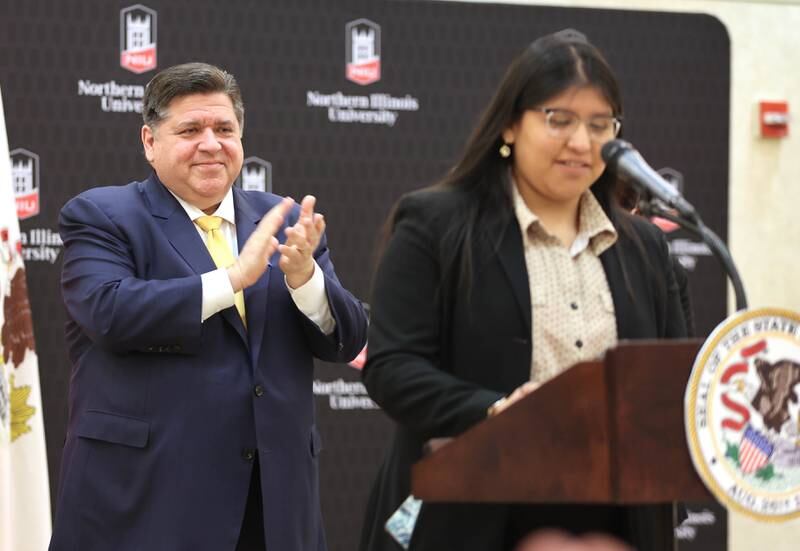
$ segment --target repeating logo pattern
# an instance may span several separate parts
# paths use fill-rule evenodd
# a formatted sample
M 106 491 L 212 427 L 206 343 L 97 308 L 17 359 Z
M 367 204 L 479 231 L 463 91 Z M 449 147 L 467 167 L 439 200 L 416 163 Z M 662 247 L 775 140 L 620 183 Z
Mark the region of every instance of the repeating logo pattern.
M 779 309 L 762 309 L 737 313 L 717 327 L 698 354 L 686 392 L 685 407 L 687 436 L 693 460 L 700 476 L 719 501 L 750 516 L 763 520 L 783 520 L 800 516 L 800 314 Z
M 157 15 L 155 11 L 141 4 L 137 4 L 120 10 L 120 63 L 123 68 L 138 74 L 153 70 L 157 65 Z
M 39 156 L 32 152 L 18 147 L 10 152 L 12 175 L 12 184 L 15 196 L 17 213 L 19 220 L 27 219 L 39 214 L 40 210 L 40 197 Z
M 235 183 L 239 187 L 246 191 L 251 191 L 272 192 L 272 164 L 258 157 L 253 156 L 245 159 L 240 174 Z
M 361 85 L 368 85 L 381 80 L 381 30 L 379 25 L 367 19 L 362 18 L 346 23 L 346 79 Z
M 670 184 L 682 194 L 684 193 L 683 175 L 678 171 L 669 167 L 665 167 L 658 170 L 657 172 Z M 655 217 L 650 220 L 667 234 L 680 228 L 678 224 L 666 219 L 658 217 Z

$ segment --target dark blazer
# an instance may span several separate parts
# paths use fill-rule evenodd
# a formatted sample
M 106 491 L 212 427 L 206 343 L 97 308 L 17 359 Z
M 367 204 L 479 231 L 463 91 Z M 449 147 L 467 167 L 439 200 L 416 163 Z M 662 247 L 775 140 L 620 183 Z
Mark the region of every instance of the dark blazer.
M 143 182 L 88 190 L 64 205 L 59 226 L 65 247 L 61 289 L 68 314 L 66 333 L 72 370 L 68 432 L 65 444 L 51 551 L 234 551 L 247 498 L 255 450 L 259 456 L 267 548 L 294 551 L 325 550 L 318 491 L 318 456 L 322 445 L 315 425 L 312 386 L 313 357 L 335 362 L 352 359 L 364 345 L 367 323 L 361 303 L 343 288 L 335 274 L 324 237 L 314 255 L 324 274 L 326 292 L 337 330 L 328 337 L 296 308 L 287 290 L 276 252 L 261 279 L 244 292 L 248 325 L 247 332 L 233 306 L 201 322 L 201 274 L 216 268 L 192 221 L 155 175 Z M 261 218 L 280 198 L 274 195 L 233 189 L 238 243 L 243 246 Z M 284 224 L 294 224 L 300 212 L 296 207 Z
M 676 256 L 670 256 L 676 283 L 679 289 L 679 295 L 685 321 L 687 336 L 691 338 L 696 336 L 696 332 L 693 309 L 690 290 L 689 279 L 689 275 Z
M 423 444 L 432 437 L 455 436 L 486 417 L 487 407 L 529 379 L 531 360 L 531 301 L 520 228 L 510 209 L 503 223 L 480 233 L 491 235 L 491 240 L 474 237 L 471 293 L 468 298 L 457 290 L 455 277 L 440 281 L 453 253 L 447 230 L 453 214 L 471 200 L 465 192 L 428 190 L 407 195 L 398 205 L 393 234 L 378 269 L 373 290 L 368 357 L 363 376 L 370 395 L 398 424 L 394 441 L 371 494 L 360 550 L 365 551 L 396 551 L 400 548 L 385 534 L 384 523 L 410 493 L 410 466 L 420 458 Z M 640 239 L 639 245 L 619 231 L 619 240 L 600 256 L 610 286 L 620 339 L 685 337 L 685 328 L 665 241 L 659 230 L 648 222 L 631 216 L 624 219 Z M 508 524 L 517 524 L 521 536 L 531 526 L 563 523 L 566 517 L 587 517 L 586 528 L 607 513 L 604 508 L 584 508 L 530 507 L 521 513 L 503 505 L 442 505 L 424 504 L 412 539 L 411 550 L 499 550 L 509 547 Z M 628 522 L 612 518 L 607 522 Z

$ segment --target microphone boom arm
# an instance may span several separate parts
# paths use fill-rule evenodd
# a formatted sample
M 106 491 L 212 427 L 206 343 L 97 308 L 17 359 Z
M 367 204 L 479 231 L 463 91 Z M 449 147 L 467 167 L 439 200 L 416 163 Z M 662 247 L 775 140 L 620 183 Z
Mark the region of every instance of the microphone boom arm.
M 703 223 L 699 216 L 695 215 L 691 221 L 683 217 L 674 214 L 666 209 L 655 200 L 642 200 L 639 204 L 639 209 L 646 217 L 655 216 L 668 220 L 677 224 L 706 243 L 722 265 L 728 276 L 734 289 L 737 311 L 747 309 L 747 301 L 743 284 L 738 271 L 727 247 L 721 239 Z

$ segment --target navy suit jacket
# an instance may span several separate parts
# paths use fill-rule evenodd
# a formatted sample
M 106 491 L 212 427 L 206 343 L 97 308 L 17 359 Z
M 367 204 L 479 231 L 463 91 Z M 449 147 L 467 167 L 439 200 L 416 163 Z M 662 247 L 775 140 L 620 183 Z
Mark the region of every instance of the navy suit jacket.
M 324 236 L 314 256 L 325 276 L 325 290 L 337 328 L 329 337 L 297 309 L 287 290 L 276 253 L 259 281 L 244 292 L 248 327 L 244 327 L 233 306 L 201 322 L 201 274 L 216 268 L 192 221 L 155 175 L 145 181 L 88 190 L 67 203 L 61 212 L 60 229 L 65 247 L 62 281 L 63 298 L 68 312 L 67 339 L 72 368 L 68 433 L 65 444 L 51 551 L 222 551 L 235 549 L 246 503 L 255 449 L 259 456 L 267 549 L 286 551 L 325 550 L 318 491 L 318 455 L 322 445 L 315 426 L 312 386 L 313 357 L 334 362 L 352 360 L 366 343 L 366 317 L 361 303 L 342 287 L 335 274 Z M 243 246 L 261 218 L 280 198 L 274 195 L 233 189 L 238 243 Z M 300 212 L 296 206 L 283 226 L 294 224 Z

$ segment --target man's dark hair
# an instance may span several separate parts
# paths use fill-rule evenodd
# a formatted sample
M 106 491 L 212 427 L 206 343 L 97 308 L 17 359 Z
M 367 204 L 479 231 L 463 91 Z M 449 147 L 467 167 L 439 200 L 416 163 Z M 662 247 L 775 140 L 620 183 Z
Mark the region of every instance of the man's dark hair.
M 168 107 L 172 100 L 179 97 L 194 94 L 201 94 L 224 93 L 230 98 L 239 125 L 243 130 L 244 120 L 244 108 L 240 88 L 233 75 L 213 65 L 197 62 L 172 66 L 158 73 L 147 85 L 144 92 L 142 113 L 144 123 L 154 129 L 168 114 Z

